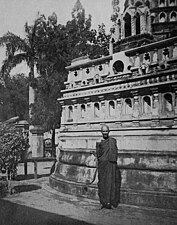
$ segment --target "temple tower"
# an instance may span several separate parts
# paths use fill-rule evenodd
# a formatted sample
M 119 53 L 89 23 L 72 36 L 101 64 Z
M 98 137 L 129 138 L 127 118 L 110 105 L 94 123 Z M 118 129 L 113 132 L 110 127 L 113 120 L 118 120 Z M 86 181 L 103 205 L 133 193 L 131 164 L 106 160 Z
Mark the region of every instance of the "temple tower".
M 97 177 L 90 186 L 85 185 L 92 181 L 96 170 L 96 163 L 88 163 L 95 148 L 96 142 L 101 138 L 100 128 L 103 123 L 108 124 L 111 130 L 110 134 L 118 141 L 118 165 L 121 170 L 122 179 L 121 188 L 121 203 L 154 207 L 177 209 L 177 197 L 177 106 L 177 38 L 173 35 L 176 31 L 176 26 L 172 28 L 171 24 L 175 25 L 177 21 L 169 21 L 176 10 L 176 1 L 170 1 L 125 0 L 124 11 L 120 12 L 119 2 L 115 0 L 112 20 L 114 24 L 111 43 L 112 50 L 108 56 L 92 60 L 85 56 L 73 60 L 70 66 L 66 67 L 68 74 L 68 79 L 65 84 L 66 88 L 62 91 L 63 95 L 58 101 L 62 104 L 62 119 L 60 133 L 60 140 L 62 144 L 59 160 L 55 172 L 50 177 L 50 185 L 59 191 L 98 200 L 97 189 Z M 167 22 L 159 21 L 160 10 L 166 14 Z M 159 29 L 164 24 L 164 30 Z M 165 5 L 161 6 L 163 1 Z

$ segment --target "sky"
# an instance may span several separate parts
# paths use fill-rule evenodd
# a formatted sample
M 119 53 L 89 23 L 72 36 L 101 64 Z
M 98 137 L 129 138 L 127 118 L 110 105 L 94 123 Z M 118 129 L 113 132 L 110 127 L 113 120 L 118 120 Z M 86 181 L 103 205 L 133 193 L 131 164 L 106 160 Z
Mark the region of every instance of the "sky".
M 66 24 L 67 21 L 71 19 L 71 13 L 74 6 L 77 0 L 0 0 L 0 36 L 1 36 L 9 31 L 24 38 L 24 24 L 28 21 L 29 25 L 33 23 L 38 13 L 43 14 L 47 17 L 54 12 L 57 13 L 58 23 L 62 24 Z M 80 0 L 85 10 L 86 16 L 91 13 L 92 19 L 92 28 L 97 29 L 99 24 L 104 23 L 106 26 L 106 30 L 109 31 L 112 25 L 110 19 L 112 12 L 112 0 Z M 0 65 L 5 56 L 4 50 L 0 47 Z M 15 73 L 20 72 L 24 66 L 20 65 L 15 69 Z M 123 4 L 124 0 L 120 0 L 120 8 L 122 4 Z

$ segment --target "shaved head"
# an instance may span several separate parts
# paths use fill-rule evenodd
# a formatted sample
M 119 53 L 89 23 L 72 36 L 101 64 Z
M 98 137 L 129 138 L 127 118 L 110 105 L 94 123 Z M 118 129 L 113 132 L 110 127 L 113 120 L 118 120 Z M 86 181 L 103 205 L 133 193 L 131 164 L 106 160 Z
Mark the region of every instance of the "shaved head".
M 103 126 L 102 124 L 101 131 L 102 135 L 104 139 L 108 139 L 109 135 L 109 128 L 105 123 Z
M 105 124 L 101 126 L 101 131 L 105 130 L 105 129 L 109 131 L 109 126 Z

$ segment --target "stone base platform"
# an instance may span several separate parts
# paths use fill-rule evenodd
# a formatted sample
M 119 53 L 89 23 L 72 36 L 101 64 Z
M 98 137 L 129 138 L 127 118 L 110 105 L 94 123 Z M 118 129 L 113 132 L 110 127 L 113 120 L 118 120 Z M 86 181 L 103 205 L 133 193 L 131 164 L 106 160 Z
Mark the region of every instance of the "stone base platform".
M 120 197 L 120 203 L 123 204 L 139 206 L 158 208 L 165 209 L 170 209 L 177 210 L 177 195 L 164 192 L 147 191 L 137 190 L 127 190 L 122 188 L 121 190 Z M 83 197 L 94 200 L 99 201 L 98 194 L 98 190 L 97 185 L 94 184 L 89 186 L 86 186 L 86 184 L 73 182 L 74 181 L 70 181 L 58 178 L 53 174 L 49 177 L 49 183 L 50 187 L 51 187 L 59 192 L 76 196 Z

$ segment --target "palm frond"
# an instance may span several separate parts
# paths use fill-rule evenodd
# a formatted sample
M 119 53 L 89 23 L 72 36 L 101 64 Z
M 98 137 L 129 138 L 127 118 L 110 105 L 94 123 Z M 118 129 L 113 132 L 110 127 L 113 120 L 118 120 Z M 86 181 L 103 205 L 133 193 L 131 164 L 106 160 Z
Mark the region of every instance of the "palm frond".
M 8 76 L 11 70 L 23 61 L 26 61 L 27 54 L 25 53 L 21 53 L 17 54 L 13 56 L 9 55 L 8 58 L 3 61 L 0 73 L 1 73 L 3 77 L 4 77 Z
M 6 47 L 6 54 L 9 55 L 13 55 L 14 53 L 19 51 L 26 52 L 26 51 L 28 47 L 27 43 L 26 43 L 25 39 L 22 39 L 21 37 L 14 34 L 10 32 L 7 32 L 6 34 L 1 37 L 0 38 L 0 46 Z

